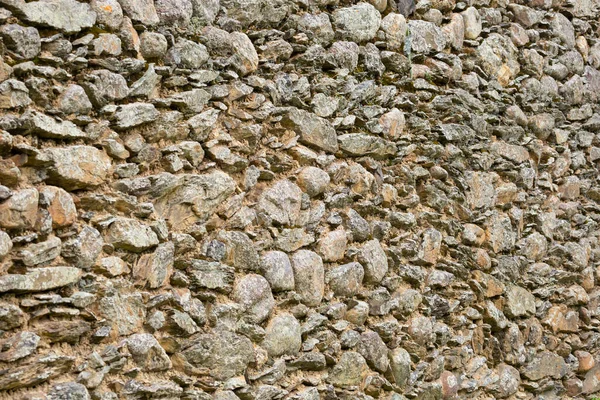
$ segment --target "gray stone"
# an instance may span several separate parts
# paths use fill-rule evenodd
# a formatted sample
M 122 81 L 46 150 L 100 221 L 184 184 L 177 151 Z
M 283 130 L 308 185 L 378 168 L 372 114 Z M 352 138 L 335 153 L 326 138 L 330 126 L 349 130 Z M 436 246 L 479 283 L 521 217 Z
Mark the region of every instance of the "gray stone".
M 364 277 L 364 269 L 360 263 L 356 262 L 352 262 L 347 264 L 341 265 L 328 270 L 327 274 L 328 284 L 329 286 L 336 296 L 345 297 L 351 297 L 355 295 L 360 291 Z
M 120 106 L 118 110 L 115 114 L 116 121 L 115 122 L 115 128 L 120 129 L 126 129 L 156 120 L 159 115 L 159 113 L 152 104 L 142 103 L 133 103 Z
M 328 15 L 327 13 L 310 14 L 306 13 L 299 18 L 297 26 L 299 31 L 306 33 L 313 42 L 324 46 L 332 42 L 335 34 Z
M 105 234 L 105 238 L 106 242 L 112 244 L 116 248 L 134 252 L 140 252 L 157 245 L 159 241 L 155 232 L 148 226 L 135 219 L 120 217 L 114 220 L 109 226 Z
M 183 67 L 183 68 L 198 69 L 204 65 L 208 61 L 209 57 L 208 51 L 204 45 L 186 39 L 180 38 L 170 50 L 167 55 L 167 60 L 173 64 Z
M 281 251 L 268 251 L 261 258 L 261 269 L 264 276 L 269 283 L 272 290 L 276 292 L 281 291 L 293 290 L 295 287 L 294 274 L 290 260 L 287 254 Z
M 159 244 L 154 253 L 142 255 L 134 266 L 132 271 L 137 283 L 138 283 L 153 289 L 159 288 L 167 284 L 171 275 L 174 259 L 174 244 L 171 242 Z
M 234 32 L 230 34 L 230 45 L 232 48 L 234 53 L 230 59 L 231 66 L 242 76 L 245 76 L 257 70 L 259 60 L 258 55 L 251 40 L 250 40 L 246 34 L 239 32 Z
M 34 353 L 38 346 L 40 340 L 39 336 L 32 332 L 23 331 L 16 334 L 12 337 L 1 342 L 2 353 L 0 351 L 0 361 L 7 362 L 12 362 L 26 357 Z
M 0 329 L 5 330 L 11 330 L 22 326 L 25 322 L 25 313 L 17 306 L 13 304 L 5 302 L 0 302 Z
M 79 268 L 88 269 L 93 265 L 101 252 L 104 242 L 99 231 L 92 227 L 88 226 L 84 226 L 76 237 L 70 238 L 63 243 L 61 255 L 70 262 Z
M 361 336 L 360 341 L 358 344 L 358 351 L 365 359 L 368 365 L 375 370 L 383 373 L 387 370 L 389 365 L 388 354 L 388 350 L 386 345 L 378 334 L 373 331 L 365 331 Z
M 48 393 L 47 400 L 90 400 L 91 398 L 85 386 L 79 383 L 70 382 L 53 385 Z
M 442 240 L 442 234 L 435 229 L 431 228 L 425 231 L 423 235 L 423 240 L 419 249 L 418 258 L 426 264 L 432 265 L 435 264 L 440 256 L 440 251 Z
M 294 226 L 298 220 L 301 206 L 302 192 L 300 188 L 295 184 L 288 180 L 280 180 L 264 191 L 259 199 L 257 206 L 257 210 L 264 213 L 275 222 L 281 225 Z
M 75 0 L 43 0 L 19 4 L 18 8 L 20 14 L 24 20 L 33 24 L 54 28 L 67 34 L 72 34 L 93 26 L 96 21 L 96 15 L 88 3 L 81 3 Z
M 13 245 L 13 244 L 10 237 L 6 232 L 2 231 L 0 231 L 0 260 L 2 260 L 5 256 L 9 254 L 12 249 Z M 291 270 L 291 265 L 290 268 Z
M 34 227 L 37 218 L 39 194 L 35 188 L 31 188 L 13 192 L 12 196 L 0 203 L 0 227 L 6 229 L 29 229 Z
M 218 262 L 212 262 L 194 259 L 189 264 L 187 269 L 190 276 L 191 284 L 199 288 L 214 290 L 227 293 L 231 292 L 233 286 L 235 269 L 234 268 Z
M 471 139 L 475 136 L 475 131 L 469 127 L 464 125 L 454 124 L 444 124 L 440 125 L 444 138 L 449 141 L 453 142 L 458 141 L 465 141 Z
M 377 9 L 370 4 L 366 3 L 360 3 L 351 7 L 341 8 L 334 11 L 332 15 L 333 24 L 337 35 L 346 40 L 357 42 L 362 42 L 370 40 L 374 38 L 381 23 L 381 15 Z
M 6 47 L 18 58 L 26 60 L 35 58 L 41 52 L 41 43 L 40 36 L 36 28 L 30 27 L 25 27 L 15 24 L 7 24 L 0 27 L 0 35 Z
M 395 51 L 403 51 L 405 44 L 406 34 L 408 27 L 405 17 L 401 14 L 394 13 L 390 13 L 385 16 L 381 22 L 381 28 L 386 34 L 386 43 L 388 50 Z
M 398 347 L 389 351 L 389 361 L 393 377 L 396 385 L 400 387 L 404 387 L 408 381 L 410 376 L 411 368 L 411 363 L 410 354 L 404 348 Z
M 106 70 L 96 70 L 86 75 L 86 81 L 81 83 L 93 104 L 97 107 L 102 107 L 109 103 L 123 99 L 128 95 L 129 90 L 127 84 L 127 82 L 123 76 Z
M 234 300 L 242 305 L 245 310 L 245 317 L 249 322 L 259 324 L 265 320 L 271 313 L 275 305 L 275 301 L 272 295 L 270 286 L 268 281 L 260 275 L 252 274 L 248 274 L 237 280 L 236 281 L 232 295 Z
M 134 21 L 142 23 L 142 24 L 151 26 L 159 23 L 159 18 L 153 0 L 118 0 L 125 14 Z
M 465 39 L 473 40 L 478 38 L 482 30 L 482 23 L 480 15 L 478 11 L 475 7 L 471 6 L 461 13 L 464 23 L 465 28 L 464 35 Z
M 337 139 L 335 130 L 331 124 L 326 120 L 304 110 L 293 108 L 284 117 L 282 121 L 283 125 L 292 129 L 300 136 L 300 141 L 305 144 L 312 146 L 325 151 L 335 153 L 338 149 Z
M 249 270 L 254 271 L 258 270 L 260 266 L 259 257 L 255 247 L 252 241 L 245 233 L 237 231 L 223 231 L 218 234 L 218 239 L 225 243 L 225 261 L 239 270 Z
M 168 48 L 168 44 L 167 40 L 163 34 L 155 32 L 145 31 L 140 36 L 140 51 L 143 57 L 147 59 L 162 59 L 166 55 Z
M 164 371 L 172 368 L 172 364 L 167 354 L 153 335 L 149 334 L 135 334 L 127 338 L 127 347 L 135 362 L 142 370 L 147 372 Z
M 551 377 L 555 379 L 561 379 L 566 375 L 569 369 L 563 358 L 558 355 L 548 351 L 544 351 L 539 353 L 533 358 L 531 362 L 526 365 L 521 372 L 526 378 L 536 382 L 546 377 Z
M 388 264 L 387 257 L 379 241 L 374 239 L 365 243 L 361 248 L 358 257 L 360 262 L 364 267 L 365 277 L 366 283 L 379 283 L 385 276 L 388 270 Z
M 507 316 L 516 318 L 523 317 L 535 314 L 536 310 L 535 299 L 534 295 L 527 290 L 521 287 L 513 285 L 507 287 L 505 295 L 506 297 L 506 303 L 504 311 Z
M 98 302 L 98 314 L 110 322 L 114 331 L 121 336 L 125 336 L 133 334 L 140 331 L 146 318 L 146 309 L 140 293 L 126 294 L 114 291 L 107 295 L 101 297 Z
M 249 339 L 231 332 L 213 330 L 213 332 L 208 334 L 202 334 L 182 344 L 180 355 L 192 366 L 206 369 L 210 375 L 219 380 L 225 380 L 244 373 L 248 364 L 254 360 L 254 353 L 252 343 Z
M 22 119 L 24 126 L 32 133 L 44 138 L 73 140 L 78 139 L 87 138 L 88 134 L 77 127 L 76 125 L 69 121 L 65 121 L 53 118 L 37 111 L 30 109 L 23 114 Z
M 123 11 L 120 4 L 117 0 L 90 0 L 90 6 L 97 16 L 96 24 L 102 25 L 111 30 L 117 30 L 121 25 L 123 21 Z
M 410 48 L 412 52 L 427 54 L 431 52 L 438 52 L 443 50 L 446 46 L 446 39 L 441 29 L 434 24 L 435 23 L 419 20 L 410 20 L 408 24 Z
M 328 378 L 329 382 L 336 387 L 340 387 L 342 388 L 354 386 L 359 386 L 364 378 L 365 378 L 369 370 L 366 361 L 359 353 L 351 351 L 343 353 L 338 363 L 333 368 Z
M 88 113 L 94 108 L 88 97 L 84 89 L 80 86 L 75 84 L 71 84 L 62 92 L 57 101 L 58 103 L 58 109 L 65 114 L 74 114 L 78 115 Z M 66 120 L 62 123 L 65 124 Z
M 222 203 L 233 193 L 236 186 L 234 180 L 222 171 L 216 171 L 206 174 L 198 175 L 186 174 L 173 177 L 171 189 L 163 193 L 154 200 L 154 204 L 156 211 L 161 218 L 165 219 L 172 229 L 176 231 L 184 230 L 196 223 L 205 222 Z
M 0 292 L 15 292 L 19 293 L 38 292 L 54 289 L 69 285 L 77 282 L 81 275 L 81 270 L 77 268 L 62 266 L 54 267 L 36 268 L 22 275 L 12 274 L 7 274 L 0 277 Z
M 161 25 L 183 29 L 187 27 L 190 22 L 193 10 L 193 5 L 191 0 L 156 0 L 154 2 L 157 14 Z
M 32 101 L 29 96 L 29 90 L 25 84 L 15 79 L 8 79 L 1 83 L 0 84 L 0 109 L 8 109 L 24 107 L 32 103 Z
M 302 342 L 301 333 L 301 328 L 300 324 L 292 314 L 283 313 L 272 318 L 267 325 L 265 338 L 261 345 L 267 352 L 269 356 L 275 358 L 284 355 L 297 355 L 300 350 Z
M 61 251 L 61 241 L 59 237 L 51 236 L 46 241 L 29 245 L 19 252 L 23 263 L 27 266 L 33 266 L 50 262 L 60 255 Z
M 503 85 L 507 84 L 516 77 L 520 70 L 520 66 L 517 60 L 517 49 L 510 39 L 505 36 L 496 33 L 492 33 L 481 43 L 477 49 L 477 53 L 483 69 L 488 75 L 495 78 Z
M 340 149 L 351 156 L 371 156 L 375 158 L 387 158 L 395 156 L 397 152 L 396 145 L 392 142 L 376 136 L 358 133 L 339 135 L 338 140 Z
M 74 190 L 93 187 L 97 186 L 103 183 L 108 179 L 112 169 L 111 159 L 102 151 L 90 146 L 76 145 L 77 146 L 48 148 L 43 151 L 44 156 L 48 158 L 52 164 L 49 170 L 49 175 L 46 182 L 62 187 L 67 190 Z
M 292 267 L 294 271 L 295 290 L 300 297 L 302 302 L 309 307 L 313 307 L 320 304 L 324 294 L 324 271 L 322 259 L 318 254 L 308 250 L 299 250 L 291 256 Z

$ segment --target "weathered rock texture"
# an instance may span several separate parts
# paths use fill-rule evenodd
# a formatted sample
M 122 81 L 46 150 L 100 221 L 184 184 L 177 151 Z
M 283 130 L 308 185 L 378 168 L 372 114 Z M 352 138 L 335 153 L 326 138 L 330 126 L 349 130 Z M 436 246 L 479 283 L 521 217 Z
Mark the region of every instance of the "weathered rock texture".
M 600 0 L 471 1 L 427 0 L 0 0 L 0 400 L 294 400 L 589 399 L 600 396 Z

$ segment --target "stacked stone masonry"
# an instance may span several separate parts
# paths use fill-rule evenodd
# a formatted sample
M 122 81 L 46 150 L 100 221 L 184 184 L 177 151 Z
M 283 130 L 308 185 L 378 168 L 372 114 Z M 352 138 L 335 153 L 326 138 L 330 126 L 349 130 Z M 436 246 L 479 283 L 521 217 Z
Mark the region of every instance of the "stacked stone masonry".
M 291 400 L 592 399 L 600 395 L 600 0 L 364 0 L 0 0 L 0 400 Z

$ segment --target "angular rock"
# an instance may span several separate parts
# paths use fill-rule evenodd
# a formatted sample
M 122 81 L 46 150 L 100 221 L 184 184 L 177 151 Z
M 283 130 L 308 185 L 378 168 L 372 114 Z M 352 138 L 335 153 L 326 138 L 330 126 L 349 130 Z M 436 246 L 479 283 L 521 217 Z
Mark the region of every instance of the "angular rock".
M 329 286 L 336 296 L 347 297 L 351 297 L 357 294 L 361 288 L 364 277 L 364 269 L 360 263 L 356 262 L 352 262 L 330 269 L 327 274 L 328 282 Z
M 87 3 L 81 3 L 75 0 L 41 0 L 20 4 L 18 7 L 18 12 L 24 20 L 33 24 L 49 27 L 63 32 L 66 34 L 72 34 L 93 26 L 96 21 L 96 14 Z
M 328 379 L 330 383 L 336 387 L 344 388 L 347 387 L 360 385 L 362 381 L 366 376 L 369 370 L 366 361 L 359 353 L 352 351 L 343 353 L 338 363 L 333 368 Z
M 22 275 L 12 274 L 7 274 L 0 277 L 0 292 L 15 292 L 19 293 L 38 292 L 54 289 L 69 285 L 78 282 L 81 276 L 81 270 L 77 268 L 61 266 L 56 267 L 47 267 L 34 269 Z
M 410 47 L 411 51 L 415 53 L 422 54 L 420 53 L 426 54 L 432 52 L 438 52 L 443 50 L 446 46 L 446 40 L 442 30 L 433 23 L 431 22 L 419 20 L 410 20 L 408 24 Z
M 23 263 L 27 266 L 33 266 L 50 262 L 60 255 L 61 251 L 61 240 L 57 237 L 51 236 L 46 241 L 29 245 L 19 253 Z
M 44 138 L 59 139 L 72 139 L 70 140 L 87 138 L 88 134 L 77 127 L 76 125 L 69 121 L 58 120 L 39 112 L 31 109 L 23 114 L 22 119 L 24 126 L 32 133 Z
M 148 372 L 163 371 L 171 369 L 172 365 L 170 360 L 164 349 L 160 345 L 154 336 L 150 334 L 134 334 L 127 338 L 127 347 L 135 362 L 143 371 Z
M 360 262 L 364 267 L 365 277 L 365 281 L 368 283 L 379 283 L 385 276 L 388 270 L 388 262 L 387 257 L 379 241 L 374 239 L 365 243 L 362 247 L 359 253 L 358 258 Z
M 249 270 L 254 271 L 259 269 L 259 256 L 252 241 L 245 233 L 237 231 L 224 231 L 219 233 L 218 239 L 225 243 L 225 262 L 240 270 Z
M 64 90 L 58 99 L 58 109 L 65 114 L 74 114 L 76 115 L 87 114 L 94 108 L 88 96 L 83 88 L 79 85 L 71 84 Z M 68 121 L 62 121 L 63 125 Z
M 34 27 L 25 27 L 15 24 L 7 24 L 0 27 L 0 36 L 8 49 L 19 58 L 25 60 L 34 58 L 41 52 L 41 42 L 39 32 Z
M 361 335 L 359 344 L 358 345 L 358 351 L 365 359 L 368 365 L 375 370 L 383 373 L 387 370 L 389 365 L 388 354 L 388 348 L 379 335 L 373 331 L 366 331 Z
M 159 115 L 159 113 L 152 104 L 142 103 L 132 103 L 126 105 L 120 106 L 117 112 L 115 113 L 116 123 L 115 127 L 118 129 L 126 129 L 156 120 Z
M 231 292 L 234 280 L 234 268 L 217 262 L 210 262 L 202 260 L 191 260 L 187 269 L 190 276 L 191 283 L 198 288 L 215 290 L 227 293 Z
M 193 367 L 205 369 L 212 377 L 221 380 L 225 380 L 244 373 L 249 363 L 253 361 L 254 357 L 254 353 L 251 341 L 245 337 L 226 331 L 213 331 L 213 333 L 200 335 L 182 344 L 180 353 L 182 358 Z
M 10 109 L 23 107 L 33 103 L 29 95 L 29 90 L 25 84 L 15 79 L 8 79 L 1 83 L 0 84 L 0 109 Z
M 111 323 L 111 328 L 120 336 L 126 336 L 141 331 L 143 325 L 146 318 L 146 309 L 140 293 L 126 294 L 115 292 L 109 294 L 101 297 L 98 303 L 98 314 Z
M 171 242 L 158 245 L 154 253 L 142 255 L 132 269 L 133 275 L 138 283 L 153 289 L 159 288 L 167 284 L 171 275 L 174 259 L 174 244 Z
M 142 23 L 142 24 L 151 26 L 159 23 L 159 18 L 153 0 L 118 0 L 125 14 L 134 21 Z
M 34 353 L 38 346 L 40 338 L 39 336 L 32 332 L 23 331 L 16 334 L 12 337 L 6 340 L 2 341 L 1 345 L 2 347 L 2 352 L 0 352 L 0 361 L 5 362 L 12 362 L 26 357 Z
M 154 202 L 155 209 L 160 216 L 168 222 L 172 229 L 179 230 L 184 230 L 196 223 L 205 222 L 219 206 L 234 192 L 235 186 L 234 180 L 226 174 L 220 171 L 216 171 L 208 174 L 198 175 L 178 175 L 172 188 L 161 195 Z
M 110 224 L 105 234 L 105 238 L 106 242 L 112 244 L 116 248 L 134 252 L 140 252 L 152 247 L 156 246 L 159 242 L 157 235 L 151 228 L 135 219 L 120 217 Z
M 51 184 L 59 186 L 70 191 L 98 186 L 103 183 L 108 179 L 112 169 L 111 159 L 102 151 L 90 146 L 78 145 L 67 147 L 60 147 L 48 148 L 43 151 L 43 155 L 49 159 L 52 165 L 49 169 L 49 175 L 46 181 Z
M 12 196 L 0 203 L 0 227 L 6 229 L 28 229 L 33 228 L 37 218 L 39 194 L 35 187 L 14 192 Z
M 259 199 L 257 206 L 258 211 L 264 213 L 274 221 L 281 225 L 294 226 L 298 220 L 301 206 L 302 191 L 297 185 L 288 180 L 280 180 L 264 191 Z
M 81 83 L 89 98 L 96 107 L 102 107 L 114 101 L 121 100 L 127 96 L 129 91 L 127 84 L 127 82 L 123 76 L 106 70 L 95 70 L 86 76 L 86 81 Z
M 335 153 L 338 149 L 338 144 L 335 130 L 331 124 L 326 120 L 304 110 L 293 108 L 283 118 L 282 123 L 284 126 L 294 130 L 300 137 L 300 141 L 305 144 L 328 152 Z
M 72 225 L 77 220 L 77 210 L 71 195 L 63 189 L 52 186 L 45 186 L 39 189 L 40 196 L 45 204 L 47 204 L 47 209 L 52 219 L 52 224 L 53 228 L 60 228 Z
M 93 265 L 101 252 L 104 242 L 99 231 L 92 227 L 88 226 L 84 226 L 77 236 L 70 238 L 64 242 L 63 242 L 61 255 L 75 266 L 83 269 L 87 269 Z
M 91 398 L 88 391 L 85 386 L 79 383 L 71 382 L 54 385 L 51 389 L 48 394 L 48 400 L 90 400 Z
M 504 312 L 510 317 L 521 317 L 535 314 L 536 309 L 535 302 L 535 297 L 527 290 L 518 286 L 512 285 L 507 287 L 505 295 L 506 295 L 506 304 Z
M 538 381 L 549 376 L 555 379 L 560 379 L 566 375 L 568 371 L 568 366 L 562 357 L 549 351 L 543 351 L 535 356 L 532 361 L 525 366 L 521 372 L 526 378 L 534 381 Z
M 396 145 L 392 142 L 379 137 L 365 134 L 355 133 L 351 134 L 346 134 L 338 136 L 339 148 L 350 156 L 371 156 L 375 158 L 389 158 L 395 156 L 397 152 Z
M 50 353 L 51 354 L 41 355 L 27 363 L 21 363 L 21 365 L 13 367 L 7 373 L 0 375 L 0 390 L 7 390 L 25 388 L 41 384 L 50 380 L 58 377 L 70 371 L 75 361 L 74 357 L 63 356 Z

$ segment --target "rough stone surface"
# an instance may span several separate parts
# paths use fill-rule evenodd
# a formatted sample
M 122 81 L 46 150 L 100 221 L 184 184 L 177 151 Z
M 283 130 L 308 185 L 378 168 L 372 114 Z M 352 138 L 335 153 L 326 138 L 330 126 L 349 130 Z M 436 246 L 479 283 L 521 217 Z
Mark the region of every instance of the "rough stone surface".
M 592 399 L 600 395 L 599 288 L 600 35 L 597 0 L 511 2 L 482 0 L 472 2 L 413 0 L 0 0 L 0 399 L 57 400 L 315 400 Z

